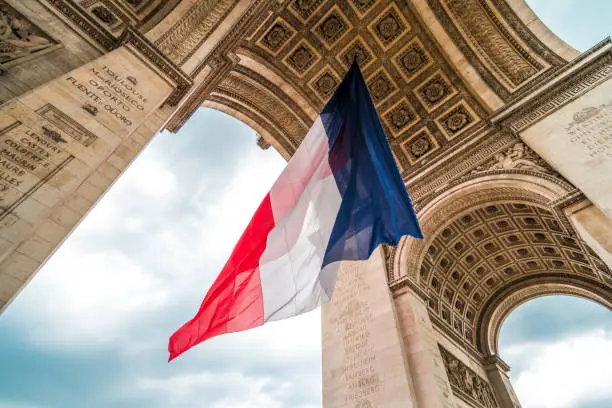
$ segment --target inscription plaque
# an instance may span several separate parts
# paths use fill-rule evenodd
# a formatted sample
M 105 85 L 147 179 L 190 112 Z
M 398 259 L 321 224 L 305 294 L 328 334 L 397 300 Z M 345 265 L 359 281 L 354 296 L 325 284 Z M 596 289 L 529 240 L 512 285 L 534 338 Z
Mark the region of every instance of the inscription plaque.
M 520 135 L 524 141 L 562 175 L 585 194 L 598 208 L 612 218 L 612 79 L 608 79 L 575 100 L 522 131 Z
M 389 406 L 400 406 L 411 407 L 413 402 L 406 368 L 401 348 L 401 338 L 396 326 L 391 297 L 387 285 L 381 250 L 377 249 L 369 260 L 361 262 L 349 262 L 343 263 L 331 302 L 323 306 L 323 406 L 331 408 L 371 408 Z
M 45 135 L 45 129 L 41 128 L 39 132 L 25 126 L 22 122 L 17 121 L 0 131 L 0 217 L 3 217 L 37 189 L 43 183 L 55 174 L 74 157 L 61 148 L 60 142 L 49 136 Z
M 612 159 L 612 102 L 595 107 L 587 107 L 573 115 L 573 120 L 565 130 L 570 137 L 570 142 L 579 148 L 585 149 L 590 158 L 605 157 Z

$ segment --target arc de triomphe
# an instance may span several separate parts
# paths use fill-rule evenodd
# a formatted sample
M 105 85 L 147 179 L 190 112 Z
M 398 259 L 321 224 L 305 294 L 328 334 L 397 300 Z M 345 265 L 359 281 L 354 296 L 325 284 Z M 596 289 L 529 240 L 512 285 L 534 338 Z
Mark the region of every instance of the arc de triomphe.
M 163 128 L 176 132 L 199 106 L 213 107 L 237 118 L 257 130 L 259 147 L 275 149 L 288 159 L 353 60 L 357 56 L 423 228 L 425 240 L 406 239 L 395 248 L 382 248 L 367 262 L 345 265 L 333 301 L 323 309 L 323 401 L 325 407 L 519 407 L 507 375 L 508 366 L 498 357 L 497 338 L 502 321 L 518 304 L 546 294 L 572 294 L 612 308 L 612 43 L 608 38 L 581 55 L 554 35 L 521 0 L 0 0 L 0 311 L 6 307 L 156 133 Z

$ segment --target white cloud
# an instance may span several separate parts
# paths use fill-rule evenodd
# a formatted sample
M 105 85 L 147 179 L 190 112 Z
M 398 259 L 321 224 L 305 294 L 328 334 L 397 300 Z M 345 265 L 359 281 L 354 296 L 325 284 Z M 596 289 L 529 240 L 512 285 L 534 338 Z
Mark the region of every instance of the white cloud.
M 250 376 L 235 372 L 229 373 L 222 373 L 205 371 L 203 372 L 186 373 L 167 378 L 143 378 L 138 381 L 137 388 L 144 393 L 157 393 L 161 398 L 166 399 L 169 405 L 177 407 L 192 406 L 198 403 L 202 406 L 217 408 L 284 408 L 283 400 L 289 396 L 293 386 L 290 382 L 258 376 Z M 226 396 L 219 399 L 219 395 Z
M 67 347 L 71 348 L 77 345 L 90 347 L 115 340 L 126 327 L 144 311 L 155 309 L 164 305 L 168 296 L 164 283 L 144 270 L 130 258 L 121 253 L 113 251 L 102 253 L 81 253 L 74 251 L 72 247 L 67 246 L 58 251 L 37 278 L 37 282 L 27 293 L 27 298 L 37 299 L 26 303 L 24 320 L 29 338 L 38 345 Z
M 151 349 L 147 342 L 160 340 L 143 338 L 129 330 L 132 325 L 151 318 L 151 313 L 157 311 L 165 316 L 176 312 L 173 307 L 187 304 L 195 313 L 208 287 L 219 271 L 255 210 L 284 166 L 282 158 L 253 149 L 234 164 L 240 170 L 220 189 L 212 191 L 207 188 L 207 179 L 224 175 L 203 175 L 194 191 L 178 183 L 180 170 L 153 145 L 152 150 L 146 150 L 101 200 L 66 242 L 47 263 L 18 299 L 16 309 L 23 316 L 17 320 L 35 344 L 70 350 L 73 346 L 95 347 L 102 343 L 121 349 L 128 353 Z M 276 344 L 279 350 L 288 346 L 257 332 L 252 335 L 267 344 Z M 191 314 L 184 314 L 179 325 L 190 318 Z M 296 337 L 293 344 L 303 344 L 302 337 Z M 272 336 L 283 337 L 274 333 L 279 329 L 271 328 Z
M 509 347 L 501 353 L 507 361 L 515 365 L 519 364 L 526 368 L 512 376 L 513 383 L 519 399 L 525 408 L 576 408 L 587 403 L 612 399 L 612 366 L 609 361 L 612 354 L 612 332 L 598 330 L 554 342 L 544 343 L 525 343 Z

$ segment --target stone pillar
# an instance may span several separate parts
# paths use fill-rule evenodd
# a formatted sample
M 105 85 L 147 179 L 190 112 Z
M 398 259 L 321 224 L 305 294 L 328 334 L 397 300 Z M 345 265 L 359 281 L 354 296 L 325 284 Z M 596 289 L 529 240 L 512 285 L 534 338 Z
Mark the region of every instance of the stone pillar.
M 584 242 L 586 242 L 601 259 L 612 269 L 612 219 L 607 217 L 599 208 L 591 204 L 587 204 L 581 208 L 573 211 L 570 216 L 570 218 L 576 230 Z
M 177 83 L 152 62 L 148 53 L 130 43 L 23 95 L 8 102 L 0 107 L 0 312 L 4 309 L 135 157 L 169 117 L 171 109 L 161 107 L 175 89 Z
M 507 373 L 509 372 L 510 368 L 503 360 L 496 356 L 492 356 L 488 360 L 484 367 L 488 377 L 489 382 L 492 387 L 498 402 L 500 408 L 521 408 L 518 398 L 515 393 Z
M 386 277 L 382 252 L 379 247 L 368 261 L 343 263 L 339 275 L 337 284 L 331 302 L 322 307 L 323 359 L 323 408 L 371 408 L 396 407 L 409 408 L 415 406 L 411 382 L 406 365 L 401 338 Z
M 584 193 L 608 218 L 612 219 L 612 43 L 608 43 L 592 55 L 592 59 L 586 59 L 576 70 L 565 73 L 557 82 L 566 81 L 558 89 L 542 99 L 541 105 L 537 106 L 531 115 L 535 117 L 542 112 L 547 111 L 545 116 L 519 132 L 521 139 L 551 165 L 556 170 Z
M 454 398 L 440 351 L 435 330 L 430 319 L 425 302 L 411 291 L 407 289 L 404 293 L 396 295 L 395 302 L 410 373 L 413 380 L 414 388 L 418 408 L 447 408 L 454 407 Z

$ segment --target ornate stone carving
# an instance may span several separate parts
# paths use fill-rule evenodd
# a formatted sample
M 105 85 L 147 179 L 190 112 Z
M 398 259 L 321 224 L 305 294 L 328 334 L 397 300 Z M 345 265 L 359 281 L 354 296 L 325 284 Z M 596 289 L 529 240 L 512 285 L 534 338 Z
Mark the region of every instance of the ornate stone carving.
M 350 4 L 355 8 L 360 15 L 362 15 L 366 13 L 374 4 L 376 0 L 350 0 Z
M 107 8 L 101 5 L 92 8 L 91 10 L 92 14 L 98 18 L 102 22 L 109 26 L 113 26 L 119 21 L 117 17 Z
M 287 56 L 284 61 L 298 76 L 303 76 L 319 58 L 313 47 L 308 42 L 304 40 L 297 45 Z
M 231 10 L 236 2 L 236 0 L 198 0 L 190 9 L 186 16 L 182 18 L 167 32 L 154 43 L 160 51 L 170 58 L 176 64 L 181 65 L 190 58 L 214 30 L 223 19 Z
M 332 95 L 338 85 L 340 81 L 336 75 L 330 69 L 326 69 L 317 77 L 311 82 L 311 87 L 315 90 L 322 100 L 327 101 Z
M 444 0 L 465 34 L 481 57 L 488 62 L 488 67 L 498 74 L 499 78 L 508 84 L 509 89 L 513 89 L 533 76 L 543 68 L 511 35 L 498 20 L 494 13 L 484 4 L 478 0 Z
M 365 70 L 374 59 L 374 55 L 370 49 L 365 45 L 363 41 L 358 38 L 346 48 L 340 52 L 339 58 L 346 68 L 350 67 L 353 62 L 356 58 L 362 71 Z
M 405 33 L 410 30 L 410 27 L 395 4 L 392 4 L 380 14 L 368 27 L 375 37 L 384 48 L 388 48 Z
M 34 54 L 57 44 L 54 40 L 30 22 L 19 13 L 3 1 L 0 1 L 0 64 L 5 64 Z
M 488 408 L 497 408 L 498 406 L 491 388 L 488 382 L 487 382 L 441 346 L 440 350 L 451 386 L 456 394 L 470 404 L 476 403 L 480 406 Z
M 117 46 L 117 39 L 100 23 L 89 15 L 84 15 L 74 3 L 72 0 L 47 0 L 50 4 L 79 28 L 81 29 L 90 36 L 107 51 L 109 51 Z
M 163 54 L 150 42 L 142 35 L 133 28 L 128 26 L 119 41 L 119 45 L 129 44 L 141 52 L 144 57 L 148 59 L 161 70 L 169 76 L 172 80 L 176 82 L 176 89 L 166 102 L 172 106 L 176 105 L 190 88 L 193 82 L 191 78 L 187 75 Z
M 367 83 L 370 93 L 375 104 L 379 104 L 391 96 L 398 88 L 396 84 L 392 80 L 388 73 L 383 69 L 381 69 L 374 74 L 368 81 Z
M 417 122 L 419 118 L 407 99 L 405 97 L 392 107 L 383 115 L 383 119 L 395 136 L 397 136 L 411 126 Z
M 395 65 L 397 66 L 404 77 L 406 81 L 410 81 L 420 73 L 424 71 L 428 66 L 432 65 L 433 61 L 431 57 L 427 52 L 419 39 L 416 37 L 408 43 L 404 48 L 402 48 L 394 58 Z
M 283 20 L 279 18 L 278 20 L 274 22 L 268 31 L 264 35 L 260 41 L 261 44 L 272 53 L 276 55 L 281 49 L 297 32 L 288 24 Z
M 441 72 L 438 72 L 426 80 L 420 87 L 415 90 L 416 95 L 428 111 L 432 111 L 457 93 L 450 82 Z
M 98 108 L 91 104 L 87 103 L 83 105 L 82 108 L 93 116 L 96 116 L 98 113 Z
M 256 137 L 257 137 L 256 142 L 259 147 L 263 150 L 267 150 L 270 146 L 270 145 L 261 135 L 257 134 Z
M 299 145 L 298 140 L 305 135 L 307 129 L 291 110 L 281 103 L 279 99 L 262 87 L 250 83 L 244 79 L 237 75 L 231 75 L 223 81 L 220 87 L 214 91 L 236 101 L 263 116 L 278 129 L 282 131 L 294 150 Z
M 506 119 L 504 119 L 504 124 L 517 133 L 531 124 L 548 115 L 579 97 L 594 87 L 612 77 L 612 55 L 608 55 L 602 58 L 586 70 L 571 78 L 566 82 L 562 83 L 545 93 L 539 96 Z
M 314 31 L 328 49 L 333 46 L 340 40 L 343 35 L 347 33 L 350 27 L 347 19 L 336 5 L 321 20 L 315 27 Z
M 535 171 L 545 173 L 552 173 L 547 167 L 547 163 L 528 147 L 522 143 L 518 142 L 504 152 L 496 153 L 493 159 L 483 165 L 478 167 L 471 172 L 475 174 L 491 170 L 514 170 L 514 169 Z
M 56 131 L 43 126 L 42 128 L 42 132 L 44 136 L 48 137 L 55 142 L 63 143 L 67 143 L 67 141 L 63 138 L 62 137 L 60 133 Z
M 309 19 L 317 10 L 322 4 L 324 0 L 295 0 L 290 3 L 289 9 L 297 15 L 301 19 L 305 21 Z
M 476 119 L 464 103 L 460 103 L 445 113 L 439 118 L 435 120 L 448 139 L 452 139 L 462 133 L 476 122 Z
M 401 145 L 411 164 L 413 164 L 425 158 L 438 149 L 439 145 L 428 130 L 425 128 L 416 133 L 405 141 Z
M 421 253 L 418 281 L 429 294 L 429 306 L 432 316 L 438 316 L 442 325 L 456 337 L 466 340 L 475 348 L 477 340 L 474 336 L 483 309 L 496 292 L 513 283 L 550 273 L 568 274 L 577 278 L 598 280 L 604 285 L 606 281 L 597 256 L 588 252 L 584 243 L 570 230 L 565 229 L 550 206 L 546 208 L 519 202 L 500 204 L 478 204 L 478 200 L 471 198 L 472 206 L 469 212 L 460 209 L 469 202 L 456 203 L 456 214 L 452 223 L 444 225 L 432 235 L 431 226 L 426 220 L 422 225 L 423 233 L 433 238 L 426 247 L 416 251 Z M 454 218 L 448 214 L 438 213 L 435 218 L 445 219 Z

